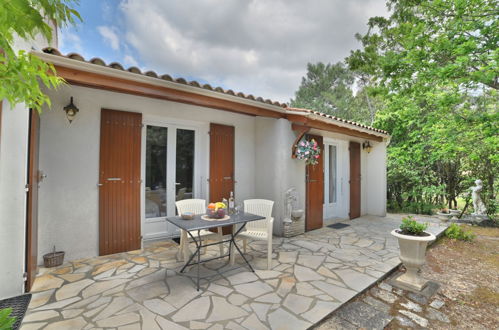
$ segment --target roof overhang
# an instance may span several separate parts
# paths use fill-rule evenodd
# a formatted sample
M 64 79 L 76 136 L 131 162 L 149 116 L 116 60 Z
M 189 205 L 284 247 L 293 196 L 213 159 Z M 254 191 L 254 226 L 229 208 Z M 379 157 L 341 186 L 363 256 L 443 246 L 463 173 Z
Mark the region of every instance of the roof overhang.
M 230 90 L 220 92 L 213 89 L 200 88 L 199 84 L 195 85 L 162 79 L 156 77 L 115 68 L 111 66 L 101 65 L 86 61 L 78 55 L 77 59 L 55 54 L 37 51 L 31 52 L 44 61 L 53 64 L 56 70 L 56 74 L 70 84 L 75 85 L 171 101 L 233 112 L 246 115 L 287 119 L 292 122 L 294 129 L 301 131 L 305 128 L 310 128 L 378 141 L 389 139 L 389 135 L 383 131 L 360 124 L 344 120 L 309 110 L 303 111 L 297 111 L 300 109 L 285 107 L 287 105 L 248 96 L 236 94 Z
M 285 118 L 286 109 L 282 107 L 242 98 L 235 96 L 188 85 L 181 84 L 143 75 L 111 68 L 42 52 L 32 52 L 44 61 L 54 65 L 57 75 L 65 80 L 69 84 L 118 92 L 160 99 L 229 111 L 249 115 L 276 118 Z
M 287 114 L 287 119 L 292 122 L 293 130 L 300 130 L 304 127 L 326 131 L 361 138 L 381 142 L 388 137 L 387 135 L 370 130 L 339 122 L 333 124 L 331 120 L 311 113 L 307 113 L 288 111 Z

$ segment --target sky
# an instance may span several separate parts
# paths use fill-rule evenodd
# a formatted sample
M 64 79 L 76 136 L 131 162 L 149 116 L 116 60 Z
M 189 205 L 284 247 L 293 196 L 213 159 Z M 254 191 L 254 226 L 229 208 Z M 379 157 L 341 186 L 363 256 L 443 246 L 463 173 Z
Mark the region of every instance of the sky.
M 98 56 L 107 63 L 118 62 L 127 67 L 136 66 L 144 71 L 152 70 L 159 74 L 168 74 L 176 78 L 180 77 L 249 94 L 282 102 L 289 102 L 298 88 L 306 70 L 307 63 L 333 63 L 343 60 L 352 50 L 360 47 L 354 33 L 366 33 L 368 17 L 386 15 L 385 0 L 156 0 L 81 0 L 77 8 L 84 21 L 72 27 L 62 27 L 59 36 L 59 48 L 63 54 L 77 52 L 87 60 Z

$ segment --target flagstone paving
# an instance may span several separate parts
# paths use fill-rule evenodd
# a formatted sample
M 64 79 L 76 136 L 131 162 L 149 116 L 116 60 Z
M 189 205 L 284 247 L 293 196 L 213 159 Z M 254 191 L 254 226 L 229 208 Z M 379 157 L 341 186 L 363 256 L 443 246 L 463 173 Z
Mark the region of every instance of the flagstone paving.
M 194 282 L 197 267 L 191 267 L 184 276 L 178 273 L 184 263 L 177 259 L 177 244 L 169 240 L 152 244 L 142 250 L 82 260 L 73 261 L 55 269 L 42 269 L 34 284 L 33 297 L 21 329 L 82 329 L 105 328 L 132 329 L 305 329 L 317 323 L 360 292 L 369 287 L 399 264 L 397 241 L 388 233 L 400 223 L 400 217 L 392 215 L 385 218 L 368 216 L 349 221 L 350 226 L 339 230 L 325 227 L 293 238 L 274 238 L 272 270 L 267 270 L 266 242 L 249 242 L 247 256 L 255 270 L 255 274 L 247 270 L 240 258 L 236 259 L 236 266 L 231 266 L 221 259 L 201 265 L 201 276 L 211 276 L 201 282 L 201 290 L 197 292 Z M 427 218 L 431 223 L 429 229 L 436 235 L 446 228 L 436 220 Z M 219 247 L 209 247 L 202 259 L 217 255 Z

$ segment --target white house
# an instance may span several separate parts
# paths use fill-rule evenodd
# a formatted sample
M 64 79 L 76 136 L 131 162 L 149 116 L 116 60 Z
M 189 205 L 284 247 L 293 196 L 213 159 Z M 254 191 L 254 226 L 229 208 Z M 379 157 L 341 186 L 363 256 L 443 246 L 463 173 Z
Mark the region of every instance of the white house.
M 275 235 L 282 235 L 285 209 L 285 192 L 292 187 L 297 191 L 299 208 L 305 209 L 304 230 L 311 230 L 322 227 L 324 218 L 353 218 L 367 214 L 384 216 L 386 211 L 386 146 L 389 136 L 384 131 L 309 110 L 291 108 L 284 104 L 210 86 L 149 72 L 143 73 L 136 68 L 125 69 L 118 63 L 106 64 L 98 58 L 87 61 L 77 54 L 62 55 L 53 47 L 33 53 L 54 65 L 58 74 L 68 82 L 57 90 L 46 90 L 53 103 L 39 115 L 20 106 L 12 110 L 5 101 L 1 113 L 0 148 L 0 266 L 0 298 L 16 295 L 29 289 L 44 254 L 52 251 L 53 247 L 66 252 L 66 259 L 71 260 L 137 249 L 147 240 L 169 238 L 177 235 L 175 229 L 166 223 L 165 217 L 175 215 L 175 200 L 192 197 L 218 201 L 234 192 L 237 203 L 249 198 L 262 198 L 274 200 Z M 314 137 L 322 147 L 319 165 L 312 166 L 293 158 L 293 147 L 300 139 Z M 64 108 L 72 101 L 78 111 L 70 124 Z M 22 273 L 27 275 L 26 286 Z

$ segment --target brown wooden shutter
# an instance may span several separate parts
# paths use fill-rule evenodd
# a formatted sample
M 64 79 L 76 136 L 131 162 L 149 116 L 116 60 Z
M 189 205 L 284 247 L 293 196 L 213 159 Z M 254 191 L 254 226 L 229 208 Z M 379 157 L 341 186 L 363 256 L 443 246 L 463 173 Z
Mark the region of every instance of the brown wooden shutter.
M 229 199 L 231 191 L 234 191 L 235 181 L 234 177 L 235 155 L 235 128 L 231 126 L 211 123 L 210 126 L 210 163 L 209 194 L 209 202 L 217 202 L 222 201 L 223 198 Z M 223 227 L 223 235 L 228 234 L 232 230 L 231 226 Z
M 360 217 L 361 209 L 361 164 L 360 143 L 354 142 L 350 142 L 349 146 L 350 166 L 350 210 L 349 215 L 351 220 L 352 219 Z
M 141 167 L 141 137 L 142 117 L 141 113 L 135 113 L 103 109 L 101 113 L 100 162 L 99 184 L 100 188 L 99 197 L 99 254 L 103 255 L 141 249 L 140 207 Z
M 323 224 L 324 185 L 324 153 L 323 136 L 308 135 L 308 140 L 315 139 L 321 150 L 319 161 L 317 165 L 307 165 L 306 168 L 306 231 L 322 228 Z
M 26 243 L 26 266 L 27 280 L 25 286 L 26 292 L 30 291 L 36 276 L 37 267 L 38 245 L 38 193 L 39 171 L 38 165 L 39 155 L 39 126 L 40 124 L 38 112 L 36 110 L 30 109 L 28 160 L 28 181 L 27 186 L 28 190 L 27 194 Z
M 220 201 L 224 198 L 228 199 L 231 191 L 234 191 L 234 145 L 235 147 L 234 138 L 235 130 L 233 126 L 229 126 L 211 123 L 210 126 L 210 176 L 209 180 L 210 184 L 210 202 L 216 202 Z

